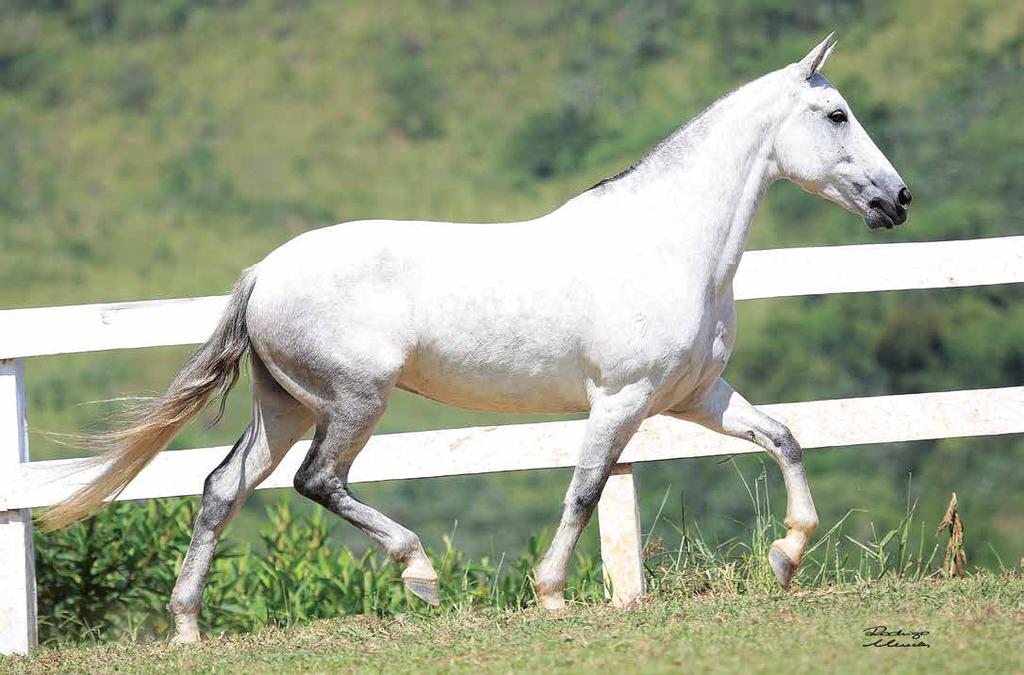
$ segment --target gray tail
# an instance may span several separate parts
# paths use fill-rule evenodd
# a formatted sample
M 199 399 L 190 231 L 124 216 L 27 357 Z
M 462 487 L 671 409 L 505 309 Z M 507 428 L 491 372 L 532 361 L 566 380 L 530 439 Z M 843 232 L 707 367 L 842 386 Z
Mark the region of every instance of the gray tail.
M 221 398 L 214 424 L 222 418 L 228 392 L 237 383 L 241 361 L 250 346 L 245 320 L 246 308 L 256 280 L 255 267 L 244 271 L 234 288 L 224 315 L 210 338 L 189 359 L 162 396 L 148 399 L 125 415 L 121 427 L 111 431 L 80 438 L 78 442 L 88 447 L 104 448 L 105 452 L 94 459 L 94 464 L 106 466 L 100 476 L 77 491 L 65 501 L 46 510 L 40 519 L 45 530 L 59 529 L 95 514 L 105 506 L 108 498 L 120 492 L 165 447 L 184 424 L 206 407 L 216 395 Z

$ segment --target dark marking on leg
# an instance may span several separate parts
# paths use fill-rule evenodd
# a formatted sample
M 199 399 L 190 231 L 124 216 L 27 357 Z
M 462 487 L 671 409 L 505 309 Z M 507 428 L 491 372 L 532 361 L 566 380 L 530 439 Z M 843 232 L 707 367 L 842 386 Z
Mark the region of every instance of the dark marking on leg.
M 608 478 L 607 471 L 603 469 L 584 469 L 580 471 L 579 479 L 566 505 L 569 509 L 572 516 L 585 527 L 594 512 Z
M 780 439 L 775 443 L 779 449 L 780 454 L 788 464 L 795 465 L 802 463 L 802 448 L 789 431 L 787 429 L 787 434 L 785 438 Z

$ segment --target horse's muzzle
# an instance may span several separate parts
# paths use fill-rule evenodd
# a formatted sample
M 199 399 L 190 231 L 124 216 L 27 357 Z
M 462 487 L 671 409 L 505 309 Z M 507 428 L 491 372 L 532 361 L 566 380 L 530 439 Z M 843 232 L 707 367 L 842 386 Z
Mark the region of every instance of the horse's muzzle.
M 868 203 L 869 209 L 865 216 L 865 220 L 869 228 L 874 229 L 884 228 L 889 229 L 897 225 L 901 225 L 907 220 L 910 204 L 912 200 L 912 195 L 906 186 L 901 186 L 893 199 L 879 196 L 873 199 Z

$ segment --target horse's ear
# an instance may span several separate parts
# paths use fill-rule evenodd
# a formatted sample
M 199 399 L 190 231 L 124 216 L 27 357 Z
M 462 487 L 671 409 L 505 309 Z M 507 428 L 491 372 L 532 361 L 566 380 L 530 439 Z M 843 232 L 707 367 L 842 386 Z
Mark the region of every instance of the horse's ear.
M 811 50 L 797 65 L 797 69 L 801 79 L 809 79 L 819 72 L 831 53 L 837 41 L 835 36 L 835 32 L 832 32 L 820 43 Z

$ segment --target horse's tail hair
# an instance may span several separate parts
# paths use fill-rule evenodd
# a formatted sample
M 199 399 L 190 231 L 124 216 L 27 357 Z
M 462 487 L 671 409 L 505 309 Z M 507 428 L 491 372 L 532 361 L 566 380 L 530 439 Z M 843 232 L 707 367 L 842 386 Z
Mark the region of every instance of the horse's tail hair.
M 123 415 L 120 427 L 108 432 L 75 437 L 73 445 L 105 449 L 104 453 L 94 458 L 87 466 L 106 465 L 101 474 L 64 501 L 46 510 L 41 518 L 43 529 L 52 530 L 62 528 L 93 515 L 105 507 L 108 498 L 120 492 L 165 447 L 184 424 L 202 410 L 217 394 L 220 398 L 220 407 L 211 425 L 217 423 L 223 415 L 227 394 L 239 378 L 240 362 L 250 346 L 245 318 L 247 305 L 256 280 L 255 267 L 244 271 L 232 292 L 227 308 L 212 336 L 191 356 L 162 396 L 143 399 Z

